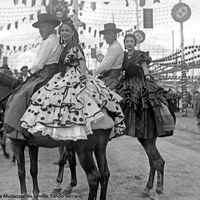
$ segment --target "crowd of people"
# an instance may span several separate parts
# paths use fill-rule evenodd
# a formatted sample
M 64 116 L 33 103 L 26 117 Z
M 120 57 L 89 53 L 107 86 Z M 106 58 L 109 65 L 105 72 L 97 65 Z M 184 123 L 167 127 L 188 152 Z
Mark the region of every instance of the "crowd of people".
M 0 68 L 0 73 L 7 74 L 5 75 L 11 76 L 15 78 L 20 80 L 21 82 L 25 82 L 28 78 L 29 76 L 30 78 L 30 74 L 28 70 L 29 70 L 28 67 L 29 66 L 22 66 L 20 70 L 20 72 L 16 69 L 15 68 L 13 72 L 9 67 L 8 64 L 3 64 Z
M 83 50 L 79 44 L 79 36 L 71 19 L 67 18 L 61 24 L 48 13 L 43 13 L 38 16 L 38 21 L 33 24 L 33 27 L 38 28 L 41 36 L 43 40 L 41 44 L 34 63 L 32 67 L 28 70 L 28 66 L 23 66 L 19 77 L 15 72 L 15 76 L 25 82 L 8 100 L 8 108 L 5 113 L 4 124 L 4 130 L 9 134 L 14 131 L 23 132 L 27 131 L 32 134 L 41 131 L 43 135 L 49 134 L 54 139 L 64 140 L 68 139 L 72 140 L 87 139 L 87 135 L 92 133 L 92 127 L 99 121 L 105 124 L 105 128 L 114 126 L 113 137 L 119 134 L 125 134 L 137 137 L 149 138 L 153 137 L 150 133 L 154 132 L 159 136 L 163 136 L 166 132 L 174 130 L 174 120 L 170 111 L 168 100 L 164 90 L 159 86 L 151 75 L 148 66 L 151 61 L 149 53 L 134 49 L 138 41 L 133 34 L 127 34 L 124 39 L 124 51 L 121 45 L 117 40 L 117 34 L 122 31 L 113 23 L 107 23 L 99 33 L 103 35 L 106 41 L 109 46 L 106 55 L 98 68 L 93 71 L 92 74 L 88 73 L 85 56 Z M 110 120 L 103 120 L 110 112 L 112 117 Z M 10 71 L 7 65 L 3 65 L 2 70 Z M 54 29 L 58 26 L 59 37 L 55 34 Z M 162 119 L 168 115 L 168 121 Z M 28 78 L 28 72 L 30 73 L 32 77 Z

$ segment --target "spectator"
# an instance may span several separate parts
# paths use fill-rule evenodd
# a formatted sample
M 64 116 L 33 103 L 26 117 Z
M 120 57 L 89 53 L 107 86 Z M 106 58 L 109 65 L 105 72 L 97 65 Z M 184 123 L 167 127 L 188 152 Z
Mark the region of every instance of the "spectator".
M 1 68 L 0 67 L 0 72 L 7 75 L 12 76 L 12 73 L 10 69 L 7 64 L 3 64 Z
M 28 66 L 25 66 L 21 67 L 21 74 L 18 79 L 23 82 L 25 82 L 28 78 L 29 77 L 28 70 Z

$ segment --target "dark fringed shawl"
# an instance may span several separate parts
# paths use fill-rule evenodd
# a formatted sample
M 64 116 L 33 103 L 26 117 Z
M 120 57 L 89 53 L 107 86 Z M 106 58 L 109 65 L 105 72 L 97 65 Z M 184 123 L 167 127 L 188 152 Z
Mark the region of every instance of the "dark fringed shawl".
M 125 52 L 124 57 L 123 67 L 122 67 L 125 72 L 125 77 L 129 79 L 129 78 L 136 77 L 140 78 L 141 80 L 144 75 L 143 70 L 141 66 L 141 63 L 144 62 L 146 62 L 148 66 L 149 65 L 151 61 L 151 57 L 150 57 L 148 52 L 144 52 L 139 50 L 135 50 L 132 57 L 129 60 L 128 58 L 128 54 L 129 53 Z
M 0 84 L 4 86 L 8 87 L 12 89 L 14 89 L 23 82 L 21 82 L 21 81 L 15 78 L 2 73 L 0 73 Z
M 66 56 L 69 52 L 70 49 L 74 47 L 76 47 L 80 50 L 83 55 L 84 55 L 84 53 L 80 45 L 74 40 L 73 40 L 69 42 L 65 47 L 62 52 L 60 56 L 59 63 L 59 72 L 61 72 L 61 76 L 65 76 L 64 75 L 66 71 L 65 60 Z

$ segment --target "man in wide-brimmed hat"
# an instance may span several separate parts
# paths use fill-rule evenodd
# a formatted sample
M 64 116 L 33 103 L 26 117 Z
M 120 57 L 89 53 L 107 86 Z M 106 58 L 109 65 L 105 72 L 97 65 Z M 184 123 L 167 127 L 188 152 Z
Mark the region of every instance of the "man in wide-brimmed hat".
M 122 30 L 116 27 L 115 23 L 107 23 L 105 24 L 104 25 L 104 30 L 101 30 L 99 33 L 103 35 L 104 35 L 106 41 L 109 46 L 106 54 L 102 62 L 96 70 L 94 70 L 94 75 L 99 76 L 105 83 L 110 89 L 114 89 L 118 83 L 118 79 L 120 75 L 123 61 L 124 54 L 123 49 L 119 42 L 117 40 L 117 33 L 121 32 Z
M 7 75 L 12 76 L 12 72 L 8 66 L 9 65 L 4 63 L 0 69 L 0 72 Z
M 20 120 L 22 116 L 26 110 L 28 105 L 29 105 L 32 94 L 37 91 L 37 90 L 48 82 L 59 69 L 58 64 L 59 58 L 62 50 L 62 46 L 60 45 L 59 40 L 54 31 L 55 27 L 59 25 L 61 21 L 54 19 L 52 15 L 47 13 L 42 14 L 38 15 L 38 21 L 32 24 L 32 26 L 39 29 L 39 32 L 43 40 L 42 41 L 35 60 L 33 65 L 30 70 L 31 76 L 21 87 L 17 88 L 17 91 L 13 93 L 10 97 L 8 101 L 9 106 L 5 113 L 4 124 L 4 130 L 8 133 L 12 131 L 12 134 L 17 131 L 22 132 L 22 128 L 20 124 Z M 9 135 L 8 137 L 14 137 L 13 135 Z

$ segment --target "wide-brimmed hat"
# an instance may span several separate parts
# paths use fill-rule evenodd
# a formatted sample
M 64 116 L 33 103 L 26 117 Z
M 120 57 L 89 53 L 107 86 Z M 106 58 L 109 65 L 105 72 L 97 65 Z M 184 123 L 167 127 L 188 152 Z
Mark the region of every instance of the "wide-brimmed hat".
M 116 27 L 115 23 L 107 23 L 105 24 L 104 25 L 104 30 L 99 31 L 100 34 L 105 35 L 108 31 L 112 31 L 116 33 L 118 33 L 122 31 L 121 29 L 117 28 Z
M 28 69 L 28 66 L 22 66 L 20 70 L 22 71 L 24 69 Z
M 38 21 L 32 24 L 33 27 L 38 28 L 39 28 L 39 25 L 43 23 L 49 23 L 55 25 L 55 27 L 59 25 L 60 23 L 60 21 L 55 19 L 52 15 L 47 13 L 43 13 L 43 14 L 38 15 Z
M 1 68 L 2 69 L 10 69 L 7 64 L 3 64 Z

